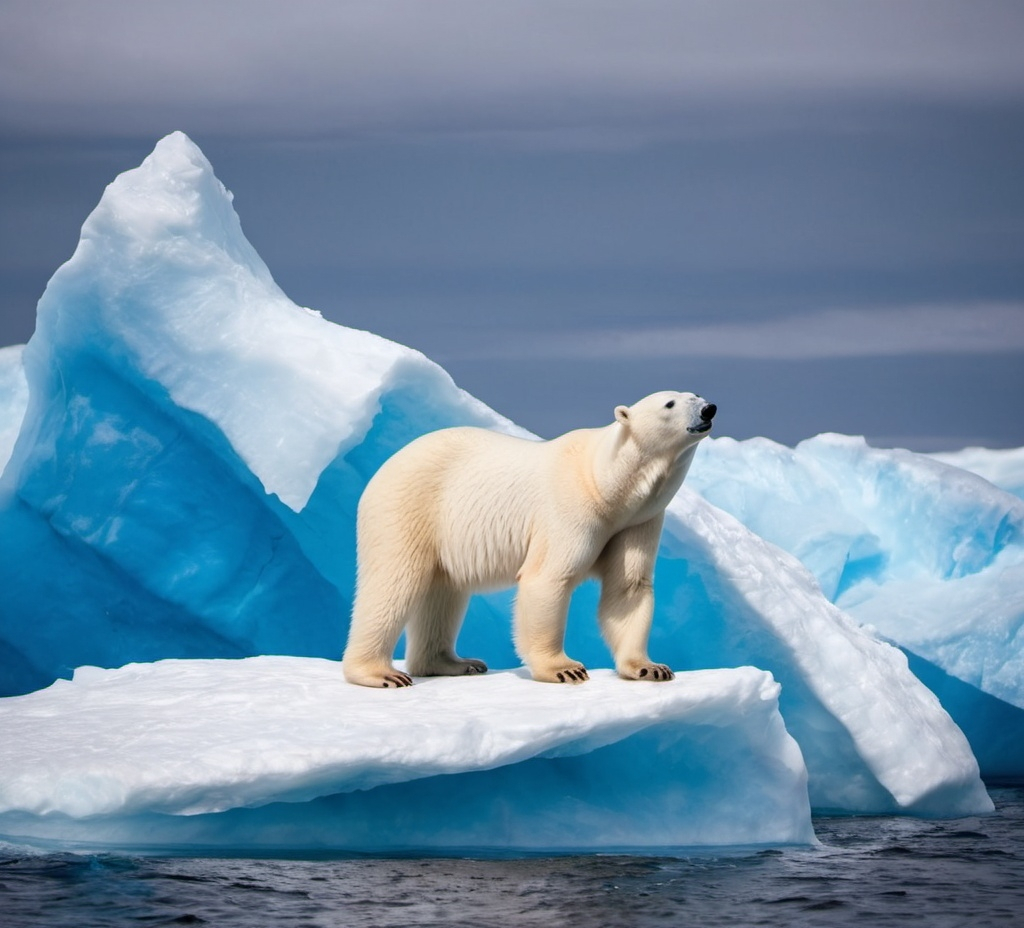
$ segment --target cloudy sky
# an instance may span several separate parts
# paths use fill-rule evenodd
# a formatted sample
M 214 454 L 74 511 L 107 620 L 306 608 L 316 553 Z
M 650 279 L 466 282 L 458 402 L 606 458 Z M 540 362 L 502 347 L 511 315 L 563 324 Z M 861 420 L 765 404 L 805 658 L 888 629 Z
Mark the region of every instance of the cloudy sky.
M 336 321 L 369 329 L 420 349 L 446 366 L 460 384 L 541 435 L 608 421 L 613 406 L 663 388 L 694 389 L 720 405 L 719 434 L 765 435 L 790 443 L 820 431 L 842 431 L 919 449 L 1024 443 L 1024 3 L 926 0 L 705 0 L 295 0 L 291 2 L 0 0 L 0 344 L 24 342 L 32 332 L 35 303 L 52 271 L 72 253 L 83 220 L 113 176 L 139 163 L 160 136 L 181 128 L 201 146 L 234 196 L 244 229 L 288 295 Z

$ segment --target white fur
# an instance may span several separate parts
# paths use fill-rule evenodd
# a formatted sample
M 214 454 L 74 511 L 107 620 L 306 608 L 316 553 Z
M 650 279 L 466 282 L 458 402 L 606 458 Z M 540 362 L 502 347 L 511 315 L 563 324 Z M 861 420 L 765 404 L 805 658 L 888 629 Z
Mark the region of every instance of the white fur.
M 583 682 L 587 670 L 563 652 L 567 608 L 573 589 L 590 575 L 602 583 L 598 620 L 619 674 L 630 679 L 671 679 L 672 671 L 647 657 L 647 644 L 653 610 L 652 578 L 665 507 L 682 483 L 703 432 L 688 431 L 700 427 L 706 402 L 695 394 L 665 391 L 615 410 L 616 421 L 604 428 L 576 430 L 548 442 L 530 441 L 474 428 L 452 428 L 424 435 L 398 452 L 382 466 L 363 492 L 357 516 L 358 578 L 351 628 L 343 665 L 347 681 L 368 686 L 410 685 L 410 675 L 450 675 L 487 671 L 482 661 L 458 658 L 453 649 L 470 593 L 518 584 L 514 623 L 516 649 L 537 681 Z M 407 629 L 407 675 L 393 668 L 391 657 L 402 630 Z

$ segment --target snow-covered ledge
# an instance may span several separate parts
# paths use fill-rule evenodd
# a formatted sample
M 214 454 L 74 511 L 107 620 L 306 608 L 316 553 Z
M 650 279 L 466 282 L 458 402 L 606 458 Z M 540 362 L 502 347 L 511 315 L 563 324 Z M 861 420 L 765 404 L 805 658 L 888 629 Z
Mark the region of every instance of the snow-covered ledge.
M 265 656 L 238 661 L 169 660 L 108 670 L 87 667 L 41 691 L 0 701 L 0 832 L 6 840 L 53 842 L 122 849 L 246 849 L 369 851 L 602 851 L 643 849 L 645 853 L 713 846 L 814 844 L 804 763 L 778 712 L 778 686 L 768 673 L 751 668 L 685 673 L 669 684 L 627 683 L 608 671 L 596 671 L 586 687 L 535 684 L 524 671 L 422 680 L 408 690 L 374 690 L 345 684 L 338 663 L 319 659 Z

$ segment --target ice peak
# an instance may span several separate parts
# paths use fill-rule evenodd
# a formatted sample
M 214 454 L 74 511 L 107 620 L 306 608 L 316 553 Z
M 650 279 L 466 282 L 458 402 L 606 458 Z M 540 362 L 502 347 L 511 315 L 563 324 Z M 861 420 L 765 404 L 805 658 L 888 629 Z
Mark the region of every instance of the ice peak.
M 162 138 L 140 166 L 115 178 L 83 226 L 82 239 L 73 257 L 54 275 L 39 306 L 39 325 L 26 357 L 27 374 L 40 395 L 88 389 L 76 373 L 86 358 L 98 361 L 147 394 L 158 383 L 176 407 L 199 414 L 219 428 L 244 464 L 267 490 L 297 512 L 305 506 L 327 464 L 362 437 L 375 415 L 380 391 L 407 367 L 433 368 L 429 375 L 444 391 L 457 392 L 447 376 L 417 353 L 373 335 L 337 326 L 292 303 L 275 283 L 267 267 L 245 237 L 228 192 L 199 148 L 182 132 Z

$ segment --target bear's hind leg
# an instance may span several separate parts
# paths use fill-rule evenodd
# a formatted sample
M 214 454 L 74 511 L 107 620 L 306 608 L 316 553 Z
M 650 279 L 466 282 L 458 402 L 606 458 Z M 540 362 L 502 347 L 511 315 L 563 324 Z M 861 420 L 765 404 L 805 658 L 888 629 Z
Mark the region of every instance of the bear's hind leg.
M 423 596 L 406 629 L 406 656 L 409 673 L 416 676 L 454 676 L 487 672 L 487 665 L 481 660 L 460 658 L 455 651 L 455 642 L 464 617 L 469 595 L 443 580 L 435 580 Z

